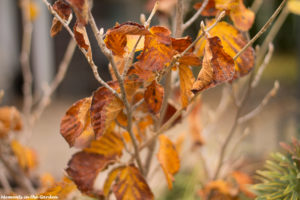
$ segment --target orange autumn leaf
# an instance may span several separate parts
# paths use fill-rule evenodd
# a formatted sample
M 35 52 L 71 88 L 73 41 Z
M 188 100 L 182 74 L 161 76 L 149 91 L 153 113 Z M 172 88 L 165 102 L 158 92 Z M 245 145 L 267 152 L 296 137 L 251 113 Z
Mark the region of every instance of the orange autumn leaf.
M 128 166 L 120 168 L 119 171 L 117 178 L 118 180 L 113 186 L 113 192 L 115 195 L 117 200 L 153 200 L 154 198 L 153 194 L 148 185 L 146 181 L 143 177 L 139 170 L 133 165 Z
M 210 197 L 210 199 L 215 200 L 237 200 L 237 197 L 233 194 L 234 192 L 234 188 L 232 188 L 231 184 L 223 180 L 216 180 L 211 182 L 210 182 L 202 189 L 198 192 L 199 196 L 204 199 L 208 198 L 209 195 Z
M 207 38 L 207 40 L 205 48 L 203 61 L 202 68 L 198 75 L 197 79 L 194 83 L 192 89 L 194 93 L 201 91 L 205 89 L 213 87 L 221 83 L 232 80 L 234 73 L 234 61 L 231 56 L 226 53 L 223 48 L 221 41 L 216 35 L 215 37 Z
M 160 26 L 153 26 L 150 30 L 151 34 L 145 35 L 145 39 L 144 48 L 141 54 L 137 57 L 138 61 L 134 64 L 137 65 L 142 69 L 145 70 L 149 70 L 154 72 L 162 70 L 167 63 L 169 63 L 172 58 L 175 54 L 176 53 L 172 47 L 172 44 L 171 33 L 167 28 Z
M 247 43 L 248 42 L 246 38 L 234 27 L 226 22 L 220 22 L 209 32 L 212 37 L 217 35 L 220 39 L 225 52 L 233 58 Z M 252 47 L 248 47 L 235 61 L 235 74 L 234 76 L 235 78 L 246 75 L 250 72 L 254 65 L 254 51 Z M 205 38 L 203 38 L 199 40 L 199 41 L 196 45 L 196 49 L 198 49 L 197 55 L 202 57 L 204 53 L 204 49 L 207 42 Z M 216 20 L 212 20 L 207 23 L 207 26 L 210 26 Z M 201 31 L 198 33 L 201 34 Z
M 151 116 L 152 115 L 148 115 L 144 117 L 138 122 L 137 128 L 139 129 L 139 130 L 141 134 L 145 135 L 146 133 L 146 129 L 151 125 L 153 125 L 153 120 Z
M 234 24 L 236 28 L 240 30 L 241 31 L 248 31 L 252 26 L 254 22 L 255 17 L 255 13 L 249 9 L 247 9 L 243 3 L 243 0 L 239 0 L 239 5 L 234 7 L 230 10 L 230 17 Z
M 122 154 L 122 150 L 123 152 L 124 145 L 120 136 L 113 132 L 108 132 L 104 134 L 100 139 L 92 141 L 89 147 L 84 149 L 84 151 L 90 153 L 94 153 L 103 155 L 107 157 L 111 157 L 115 158 L 116 157 L 120 157 Z
M 149 31 L 142 25 L 132 22 L 127 22 L 120 25 L 116 25 L 114 28 L 108 30 L 106 34 L 105 40 L 104 40 L 107 47 L 111 50 L 113 54 L 117 56 L 122 57 L 126 51 L 129 52 L 131 51 L 134 45 L 134 41 L 137 41 L 137 38 L 132 38 L 132 35 L 144 35 L 149 34 Z M 127 46 L 127 42 L 128 44 L 130 46 L 126 47 L 129 49 L 125 49 L 126 45 Z M 141 41 L 139 43 L 141 46 Z M 129 41 L 131 42 L 129 44 L 128 41 Z
M 0 138 L 2 137 L 6 137 L 9 132 L 12 131 L 19 131 L 22 129 L 23 125 L 20 112 L 14 107 L 10 106 L 2 106 L 4 107 L 0 107 Z
M 66 0 L 66 2 L 70 4 L 73 9 L 76 15 L 78 23 L 84 26 L 87 24 L 88 20 L 88 13 L 90 8 L 89 7 L 89 0 Z
M 109 157 L 101 154 L 95 153 L 90 153 L 83 151 L 82 151 L 73 155 L 71 159 L 68 164 L 68 168 L 66 170 L 67 173 L 75 183 L 80 191 L 84 193 L 89 195 L 94 193 L 94 182 L 98 174 L 99 173 L 104 170 L 107 166 L 113 162 L 114 162 L 114 157 L 110 156 Z
M 51 187 L 46 190 L 46 192 L 41 193 L 37 196 L 43 197 L 44 196 L 55 196 L 59 198 L 57 199 L 68 199 L 72 192 L 76 191 L 76 186 L 71 180 L 66 177 L 64 177 L 62 181 L 58 183 L 54 184 L 55 185 Z M 40 198 L 38 199 L 42 199 L 44 198 Z
M 111 189 L 111 187 L 113 183 L 119 175 L 121 170 L 122 170 L 122 167 L 117 167 L 119 168 L 116 168 L 110 171 L 110 173 L 108 174 L 103 186 L 103 194 L 106 198 L 108 196 Z
M 121 100 L 116 97 L 111 91 L 104 87 L 99 87 L 94 93 L 93 95 L 90 112 L 91 114 L 91 120 L 94 132 L 97 138 L 101 137 L 108 129 L 123 109 L 124 106 Z M 127 80 L 124 83 L 126 93 L 128 101 L 131 102 L 133 96 L 138 88 L 140 87 L 141 83 L 136 81 Z M 107 83 L 118 92 L 120 92 L 120 88 L 117 81 Z
M 189 103 L 190 98 L 194 95 L 193 94 L 191 91 L 193 84 L 195 80 L 194 76 L 191 70 L 188 66 L 184 65 L 180 65 L 179 68 L 180 89 L 181 103 L 183 108 L 187 107 L 187 106 Z
M 80 100 L 73 104 L 67 111 L 64 117 L 62 118 L 60 127 L 60 131 L 62 135 L 71 147 L 73 146 L 80 147 L 86 147 L 94 137 L 94 134 L 93 129 L 91 125 L 91 121 L 90 110 L 92 98 L 88 97 Z
M 172 189 L 172 183 L 174 180 L 174 179 L 173 175 L 177 173 L 179 171 L 180 165 L 180 161 L 179 156 L 176 149 L 174 144 L 164 135 L 160 135 L 159 138 L 160 144 L 159 151 L 157 155 L 158 159 L 166 177 L 169 189 Z
M 123 112 L 120 112 L 117 117 L 116 120 L 116 122 L 120 125 L 124 127 L 127 127 L 128 123 L 127 115 Z
M 28 147 L 24 146 L 17 141 L 16 140 L 12 140 L 11 144 L 11 148 L 18 161 L 18 163 L 22 169 L 26 172 L 28 172 L 33 169 L 37 166 L 37 157 L 36 152 L 32 149 Z
M 144 94 L 144 98 L 150 112 L 156 114 L 160 111 L 164 95 L 164 88 L 154 80 L 146 89 Z
M 84 49 L 88 54 L 88 55 L 90 58 L 92 57 L 92 53 L 90 44 L 88 36 L 86 30 L 85 26 L 80 23 L 76 22 L 73 28 L 74 34 L 75 39 L 79 47 Z
M 239 5 L 239 4 L 238 0 L 215 0 L 215 5 L 218 10 L 230 10 Z
M 58 0 L 53 4 L 53 8 L 56 12 L 63 20 L 68 21 L 69 18 L 72 12 L 72 10 L 70 6 L 62 0 Z M 63 26 L 61 22 L 55 17 L 54 17 L 52 21 L 52 24 L 50 32 L 51 36 L 52 37 L 53 37 L 62 30 L 62 26 Z

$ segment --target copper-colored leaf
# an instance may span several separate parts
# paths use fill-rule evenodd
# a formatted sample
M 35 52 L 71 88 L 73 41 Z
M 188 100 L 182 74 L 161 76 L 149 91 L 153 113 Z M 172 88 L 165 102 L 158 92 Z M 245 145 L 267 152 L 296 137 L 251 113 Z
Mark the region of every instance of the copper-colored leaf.
M 17 159 L 20 166 L 23 170 L 27 172 L 33 169 L 37 166 L 37 157 L 35 151 L 28 147 L 24 146 L 17 141 L 15 140 L 14 139 L 11 143 L 11 147 L 13 152 Z
M 86 30 L 85 26 L 77 22 L 76 22 L 73 28 L 74 34 L 75 39 L 80 48 L 82 48 L 86 50 L 90 58 L 92 57 L 92 53 L 88 36 Z
M 220 39 L 225 52 L 233 58 L 247 43 L 247 40 L 236 28 L 229 24 L 225 22 L 220 22 L 209 32 L 211 36 L 218 36 Z M 250 72 L 254 65 L 254 51 L 252 47 L 250 47 L 245 50 L 235 61 L 235 78 L 246 75 Z M 196 45 L 196 49 L 199 49 L 197 53 L 198 56 L 202 56 L 204 55 L 204 51 L 205 45 L 207 42 L 205 38 L 203 38 L 199 40 L 199 41 Z M 212 20 L 207 23 L 207 26 L 211 26 L 214 21 L 215 20 Z M 201 31 L 198 33 L 201 34 Z
M 138 62 L 136 63 L 141 69 L 146 70 L 154 71 L 154 72 L 162 70 L 167 63 L 169 63 L 172 58 L 176 53 L 176 52 L 172 47 L 172 40 L 170 36 L 171 33 L 167 28 L 159 26 L 153 26 L 150 30 L 150 34 L 146 35 L 145 38 L 144 49 L 142 53 L 138 56 Z
M 242 31 L 247 31 L 252 27 L 255 17 L 255 13 L 249 9 L 247 9 L 243 3 L 243 0 L 239 0 L 239 5 L 234 7 L 230 10 L 230 17 L 232 20 L 236 28 Z
M 120 25 L 118 25 L 113 28 L 108 30 L 106 34 L 105 41 L 106 46 L 111 50 L 113 54 L 122 57 L 123 55 L 126 51 L 125 47 L 127 46 L 127 42 L 129 38 L 126 37 L 129 35 L 142 35 L 149 34 L 149 31 L 142 25 L 132 22 L 127 22 Z M 131 42 L 130 45 L 132 46 Z M 130 50 L 131 49 L 127 50 L 130 51 Z
M 201 15 L 204 16 L 216 16 L 218 12 L 217 8 L 216 10 L 215 0 L 209 0 L 209 1 L 205 8 L 202 12 Z M 199 2 L 195 4 L 194 7 L 197 10 L 201 8 L 203 3 L 201 2 Z
M 234 200 L 237 198 L 233 195 L 232 194 L 232 186 L 227 182 L 223 180 L 217 180 L 209 183 L 201 190 L 197 193 L 204 199 L 206 199 L 211 193 L 210 199 L 215 200 L 221 200 L 219 199 L 226 200 Z
M 195 80 L 194 76 L 191 70 L 188 66 L 184 65 L 180 65 L 179 68 L 180 87 L 181 102 L 182 106 L 183 107 L 185 108 L 189 103 L 190 98 L 194 95 L 193 94 L 191 91 L 193 84 Z
M 91 107 L 91 120 L 94 131 L 97 138 L 101 137 L 106 131 L 114 120 L 116 119 L 118 115 L 122 110 L 124 106 L 121 100 L 116 97 L 111 91 L 104 87 L 100 87 L 94 92 Z M 139 88 L 141 84 L 140 82 L 128 80 L 124 82 L 127 97 L 129 102 L 131 102 L 132 97 L 137 89 Z M 120 90 L 118 82 L 115 81 L 107 83 L 114 89 L 118 92 L 120 92 Z
M 230 10 L 239 5 L 239 0 L 215 0 L 215 5 L 218 10 Z
M 221 83 L 232 80 L 234 73 L 234 62 L 231 56 L 229 56 L 224 50 L 221 41 L 218 37 L 207 38 L 207 42 L 205 48 L 204 56 L 203 61 L 202 68 L 198 75 L 197 79 L 193 85 L 192 90 L 194 92 L 198 92 L 208 88 L 213 87 Z
M 151 112 L 156 114 L 157 113 L 160 111 L 164 95 L 164 88 L 159 84 L 155 82 L 157 81 L 152 81 L 152 83 L 147 87 L 145 92 L 144 94 L 144 98 L 147 105 L 150 111 Z
M 62 0 L 58 0 L 53 4 L 53 8 L 56 12 L 62 19 L 67 21 L 69 18 L 72 12 L 72 10 L 70 6 Z M 62 25 L 60 21 L 56 18 L 54 17 L 52 22 L 52 26 L 50 31 L 51 37 L 53 37 L 59 32 L 62 30 Z
M 118 200 L 150 200 L 154 199 L 154 197 L 147 183 L 139 171 L 135 166 L 131 165 L 130 166 L 121 168 L 119 173 L 118 180 L 113 186 L 113 191 L 117 199 Z
M 85 26 L 87 24 L 88 20 L 89 4 L 89 0 L 66 0 L 71 6 L 76 14 L 77 20 L 81 25 Z
M 15 107 L 5 106 L 4 107 L 0 107 L 0 138 L 3 137 L 8 136 L 6 135 L 10 132 L 8 131 L 19 131 L 21 130 L 23 125 L 20 113 L 19 112 Z
M 90 147 L 84 149 L 84 151 L 90 153 L 94 153 L 103 155 L 107 157 L 113 157 L 111 158 L 119 157 L 122 155 L 122 151 L 124 147 L 123 143 L 120 137 L 120 136 L 113 132 L 108 132 L 104 134 L 100 139 L 92 141 Z
M 177 173 L 179 171 L 180 167 L 180 160 L 176 149 L 174 144 L 169 140 L 167 136 L 163 135 L 160 135 L 159 138 L 160 144 L 159 151 L 157 155 L 158 159 L 166 177 L 169 189 L 172 189 L 172 183 L 174 180 L 174 179 L 173 175 Z
M 75 145 L 77 147 L 83 147 L 87 146 L 92 139 L 94 139 L 94 134 L 93 129 L 91 125 L 90 110 L 92 98 L 88 97 L 78 101 L 71 106 L 68 110 L 63 118 L 62 118 L 60 127 L 60 131 L 62 135 L 71 147 Z
M 66 171 L 68 174 L 70 176 L 77 186 L 79 190 L 87 194 L 93 194 L 94 189 L 93 188 L 94 183 L 96 176 L 97 178 L 98 173 L 105 169 L 110 163 L 114 161 L 114 159 L 110 157 L 107 157 L 103 155 L 95 153 L 90 153 L 83 151 L 73 154 L 72 158 L 69 162 Z

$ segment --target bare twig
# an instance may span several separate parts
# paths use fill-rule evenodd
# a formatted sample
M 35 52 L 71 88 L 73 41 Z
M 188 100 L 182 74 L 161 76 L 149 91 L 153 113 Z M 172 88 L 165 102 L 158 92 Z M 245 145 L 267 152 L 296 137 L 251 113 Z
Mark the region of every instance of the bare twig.
M 176 22 L 175 27 L 175 37 L 180 37 L 182 34 L 183 28 L 182 30 L 183 26 L 182 28 L 183 20 L 183 9 L 184 3 L 183 5 L 183 0 L 177 0 L 176 9 L 175 24 Z
M 286 5 L 283 10 L 278 17 L 278 18 L 270 30 L 268 34 L 260 48 L 257 54 L 257 58 L 256 59 L 259 64 L 263 59 L 268 49 L 269 44 L 272 43 L 279 30 L 280 30 L 284 22 L 289 14 L 290 13 L 287 5 Z
M 279 6 L 268 20 L 256 35 L 238 52 L 233 59 L 235 60 L 236 59 L 249 47 L 266 31 L 271 25 L 272 23 L 276 18 L 284 6 L 287 1 L 288 0 L 283 0 Z
M 276 95 L 279 89 L 280 85 L 278 81 L 275 81 L 274 84 L 273 88 L 270 90 L 258 106 L 253 110 L 247 114 L 243 116 L 238 119 L 238 123 L 243 123 L 247 121 L 255 116 L 260 113 L 265 106 L 269 101 L 270 99 Z
M 258 70 L 253 81 L 251 85 L 252 88 L 255 88 L 258 84 L 265 69 L 269 63 L 273 55 L 274 50 L 274 46 L 271 42 L 269 45 L 269 50 L 263 62 L 258 69 Z
M 51 97 L 54 92 L 60 84 L 64 78 L 67 70 L 72 58 L 76 48 L 76 43 L 72 38 L 69 43 L 62 61 L 61 62 L 58 68 L 58 71 L 54 79 L 50 85 L 51 86 L 47 87 L 42 98 L 38 103 L 37 107 L 34 111 L 31 116 L 31 120 L 33 124 L 41 115 L 45 109 L 49 104 L 51 100 Z
M 201 14 L 206 7 L 209 1 L 210 0 L 204 0 L 204 1 L 201 6 L 193 16 L 186 22 L 182 25 L 182 31 L 183 31 L 193 24 L 196 20 Z
M 77 45 L 78 47 L 84 55 L 90 66 L 97 81 L 110 91 L 117 97 L 120 99 L 121 99 L 120 95 L 103 80 L 100 76 L 98 72 L 98 68 L 95 64 L 90 55 L 84 49 Z M 68 23 L 59 16 L 48 1 L 46 0 L 42 0 L 45 4 L 50 12 L 61 22 L 64 27 L 68 32 L 73 39 L 75 40 L 74 35 L 72 31 L 68 25 Z
M 32 23 L 30 19 L 30 11 L 29 7 L 30 1 L 28 0 L 20 0 L 21 11 L 22 15 L 23 30 L 22 43 L 22 47 L 20 59 L 21 65 L 24 84 L 23 85 L 23 93 L 24 97 L 23 102 L 23 113 L 25 117 L 26 120 L 30 119 L 29 118 L 32 106 L 33 97 L 32 96 L 32 74 L 30 64 L 30 53 L 31 49 L 32 29 Z
M 5 171 L 2 165 L 2 163 L 0 163 L 0 182 L 4 190 L 4 193 L 7 194 L 11 193 L 12 191 L 12 189 L 7 178 Z

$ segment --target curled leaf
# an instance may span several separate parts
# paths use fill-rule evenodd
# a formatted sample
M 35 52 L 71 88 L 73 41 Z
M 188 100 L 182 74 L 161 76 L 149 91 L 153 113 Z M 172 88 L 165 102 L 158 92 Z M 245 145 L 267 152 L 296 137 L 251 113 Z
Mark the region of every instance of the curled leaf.
M 159 151 L 157 155 L 158 159 L 166 177 L 169 189 L 172 189 L 172 183 L 174 180 L 174 179 L 173 175 L 177 173 L 179 171 L 180 165 L 180 161 L 179 156 L 176 149 L 174 144 L 164 135 L 160 135 L 159 138 L 160 144 Z
M 78 23 L 84 26 L 87 24 L 88 20 L 89 4 L 88 0 L 66 0 L 66 2 L 70 4 L 74 11 L 76 15 Z
M 150 111 L 151 112 L 156 114 L 160 111 L 164 95 L 164 88 L 155 81 L 151 81 L 153 82 L 147 87 L 145 92 L 144 94 L 144 98 L 147 105 Z
M 209 32 L 212 37 L 217 36 L 220 38 L 223 47 L 225 52 L 233 58 L 247 43 L 248 42 L 246 38 L 234 27 L 226 22 L 220 22 Z M 250 72 L 254 65 L 254 51 L 252 47 L 248 47 L 235 61 L 235 74 L 234 76 L 235 78 L 246 75 Z M 207 42 L 205 38 L 203 38 L 199 40 L 199 41 L 196 45 L 196 49 L 198 49 L 197 54 L 199 56 L 203 56 L 204 54 L 204 50 L 206 42 Z M 214 20 L 207 22 L 207 26 L 210 26 L 214 21 Z M 201 31 L 198 33 L 201 34 Z
M 115 195 L 117 200 L 151 200 L 155 199 L 147 183 L 139 171 L 135 166 L 131 165 L 130 166 L 124 167 L 119 169 L 118 181 L 113 185 L 113 191 Z
M 221 41 L 218 37 L 207 38 L 207 42 L 205 48 L 204 56 L 203 61 L 202 68 L 198 75 L 197 79 L 193 85 L 192 90 L 195 93 L 214 86 L 221 83 L 232 80 L 234 73 L 234 62 L 231 56 L 229 56 L 224 50 Z
M 60 127 L 60 131 L 62 135 L 71 147 L 75 145 L 77 147 L 83 147 L 87 146 L 92 139 L 94 139 L 94 133 L 91 124 L 90 110 L 92 98 L 88 97 L 80 100 L 73 104 L 68 110 L 63 118 L 62 118 Z
M 69 18 L 72 12 L 72 10 L 70 6 L 62 0 L 58 0 L 53 4 L 53 8 L 56 12 L 63 20 L 67 21 Z M 58 19 L 54 17 L 52 22 L 52 26 L 50 31 L 51 37 L 53 37 L 62 30 L 62 24 Z
M 74 32 L 74 36 L 77 43 L 79 47 L 85 49 L 87 52 L 90 58 L 92 58 L 92 53 L 88 36 L 86 30 L 85 26 L 77 22 L 76 22 L 73 28 Z

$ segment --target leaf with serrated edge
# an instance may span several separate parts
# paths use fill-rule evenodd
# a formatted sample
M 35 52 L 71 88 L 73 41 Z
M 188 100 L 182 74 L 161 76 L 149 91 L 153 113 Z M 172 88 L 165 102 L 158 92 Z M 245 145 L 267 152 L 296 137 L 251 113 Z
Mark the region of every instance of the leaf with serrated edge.
M 159 150 L 158 154 L 157 155 L 158 159 L 166 177 L 169 189 L 172 189 L 172 183 L 174 180 L 174 179 L 173 175 L 177 173 L 179 171 L 180 167 L 180 161 L 179 156 L 175 147 L 175 146 L 169 138 L 168 140 L 168 137 L 164 135 L 160 135 L 159 138 L 160 143 Z

